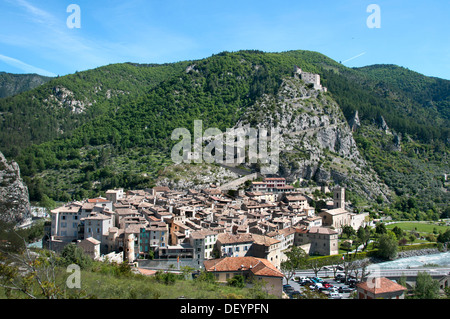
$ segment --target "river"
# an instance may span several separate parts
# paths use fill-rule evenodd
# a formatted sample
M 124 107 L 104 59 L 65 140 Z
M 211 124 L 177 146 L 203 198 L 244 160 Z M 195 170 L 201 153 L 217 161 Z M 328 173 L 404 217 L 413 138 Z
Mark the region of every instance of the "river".
M 428 264 L 438 265 L 441 267 L 450 267 L 450 252 L 440 253 L 427 255 L 417 256 L 402 258 L 396 260 L 385 262 L 378 263 L 370 266 L 367 268 L 376 267 L 383 269 L 401 269 L 422 267 Z

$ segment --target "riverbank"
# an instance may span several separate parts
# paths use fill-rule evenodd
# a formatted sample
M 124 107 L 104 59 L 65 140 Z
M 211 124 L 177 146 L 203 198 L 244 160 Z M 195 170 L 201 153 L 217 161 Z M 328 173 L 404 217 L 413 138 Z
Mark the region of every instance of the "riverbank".
M 398 259 L 412 257 L 429 255 L 434 254 L 438 254 L 447 251 L 439 251 L 439 249 L 437 248 L 426 248 L 428 249 L 411 250 L 407 251 L 403 251 L 399 252 L 397 258 L 395 258 L 395 260 Z
M 405 267 L 420 267 L 425 265 L 430 264 L 434 265 L 438 267 L 440 266 L 444 267 L 450 265 L 450 251 L 440 251 L 436 248 L 429 248 L 425 249 L 413 250 L 399 252 L 396 258 L 392 260 L 384 260 L 374 257 L 367 259 L 372 264 L 376 264 L 379 266 L 382 264 L 388 268 L 391 266 L 396 267 L 401 265 Z
M 377 263 L 381 263 L 403 259 L 413 257 L 417 257 L 444 253 L 450 250 L 447 250 L 441 251 L 437 248 L 424 248 L 422 249 L 411 250 L 399 251 L 397 254 L 396 258 L 392 259 L 393 260 L 388 260 L 373 256 L 367 258 L 364 260 L 368 261 L 373 264 Z

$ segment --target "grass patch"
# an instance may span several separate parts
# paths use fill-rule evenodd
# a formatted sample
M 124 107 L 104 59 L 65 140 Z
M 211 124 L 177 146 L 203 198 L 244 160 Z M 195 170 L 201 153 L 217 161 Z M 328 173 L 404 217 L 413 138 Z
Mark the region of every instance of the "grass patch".
M 416 231 L 420 233 L 433 233 L 437 234 L 440 232 L 444 232 L 449 229 L 450 229 L 450 226 L 447 226 L 437 225 L 433 223 L 417 222 L 401 222 L 399 223 L 395 223 L 387 225 L 386 226 L 387 229 L 391 230 L 396 226 L 405 231 Z

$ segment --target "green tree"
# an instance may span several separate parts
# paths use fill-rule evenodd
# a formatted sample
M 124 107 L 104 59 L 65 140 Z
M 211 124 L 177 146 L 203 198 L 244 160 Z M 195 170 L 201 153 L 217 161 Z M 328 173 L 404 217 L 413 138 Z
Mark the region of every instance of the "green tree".
M 444 232 L 445 233 L 440 233 L 437 238 L 437 241 L 441 243 L 443 243 L 450 242 L 450 229 L 449 229 Z
M 364 246 L 363 245 L 363 250 L 365 250 L 368 244 L 370 239 L 371 233 L 370 229 L 367 227 L 361 227 L 363 226 L 359 227 L 357 232 L 357 236 L 359 240 Z
M 241 288 L 245 287 L 245 280 L 244 276 L 240 275 L 236 275 L 227 280 L 228 285 L 235 287 Z
M 426 272 L 418 272 L 416 280 L 416 284 L 414 290 L 414 298 L 421 299 L 435 299 L 439 298 L 439 282 L 431 277 L 431 275 Z
M 57 206 L 55 201 L 47 196 L 46 194 L 42 194 L 41 199 L 39 205 L 47 210 L 47 212 L 49 212 Z
M 379 237 L 378 242 L 378 253 L 379 257 L 392 260 L 393 259 L 397 256 L 398 248 L 398 242 L 394 233 L 393 232 L 389 232 L 386 234 L 384 234 Z
M 301 248 L 297 246 L 292 246 L 290 250 L 285 253 L 287 259 L 280 264 L 280 268 L 284 275 L 288 283 L 289 280 L 297 269 L 304 269 L 307 264 L 308 260 L 308 254 Z
M 342 228 L 342 234 L 345 234 L 349 239 L 352 236 L 356 235 L 356 233 L 354 229 L 354 228 L 349 225 L 344 225 Z
M 376 225 L 375 232 L 377 234 L 386 234 L 387 232 L 387 230 L 384 223 L 379 223 Z
M 55 280 L 56 266 L 57 258 L 54 253 L 47 251 L 41 251 L 37 256 L 31 255 L 27 249 L 23 254 L 6 254 L 0 253 L 0 285 L 4 290 L 8 298 L 26 297 L 32 299 L 44 298 L 49 299 L 56 299 L 62 297 L 62 290 Z
M 400 227 L 396 226 L 392 229 L 392 231 L 395 235 L 398 238 L 396 239 L 401 239 L 399 238 L 403 237 L 404 233 L 402 229 Z
M 280 263 L 280 269 L 283 274 L 285 278 L 287 283 L 289 283 L 289 281 L 295 273 L 296 269 L 293 261 L 289 260 L 285 260 Z
M 93 260 L 89 256 L 84 253 L 83 249 L 74 244 L 69 244 L 65 246 L 61 252 L 61 258 L 60 262 L 63 266 L 67 266 L 71 264 L 75 264 L 77 265 L 82 269 L 88 269 L 91 265 L 92 267 Z

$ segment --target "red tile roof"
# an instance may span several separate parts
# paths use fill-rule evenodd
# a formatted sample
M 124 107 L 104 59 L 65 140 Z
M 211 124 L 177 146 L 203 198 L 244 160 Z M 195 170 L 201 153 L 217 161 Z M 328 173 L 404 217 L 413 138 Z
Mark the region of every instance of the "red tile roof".
M 250 271 L 254 274 L 258 276 L 283 277 L 282 273 L 271 263 L 267 259 L 252 257 L 227 257 L 225 258 L 209 260 L 204 261 L 205 270 L 213 272 L 225 272 L 246 271 Z
M 362 289 L 368 292 L 370 292 L 374 294 L 379 294 L 390 293 L 399 291 L 403 291 L 407 289 L 403 286 L 392 281 L 387 278 L 383 277 L 378 278 L 374 279 L 374 281 L 369 280 L 365 282 L 358 283 L 357 286 Z
M 138 268 L 138 271 L 143 275 L 149 276 L 154 275 L 155 275 L 157 271 L 153 270 L 146 269 L 140 268 Z
M 104 198 L 100 198 L 101 197 L 97 198 L 94 198 L 86 200 L 90 203 L 108 202 L 110 202 L 110 201 Z

